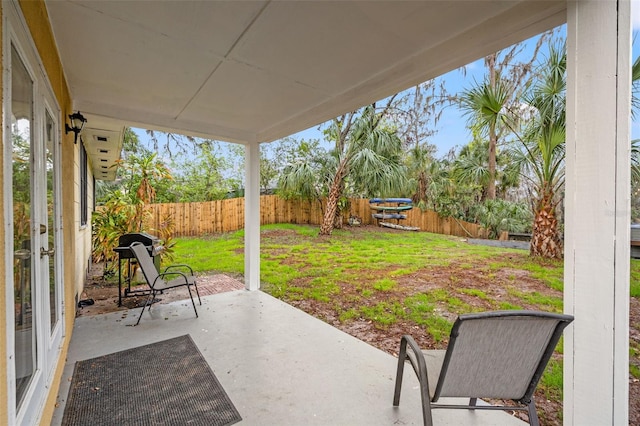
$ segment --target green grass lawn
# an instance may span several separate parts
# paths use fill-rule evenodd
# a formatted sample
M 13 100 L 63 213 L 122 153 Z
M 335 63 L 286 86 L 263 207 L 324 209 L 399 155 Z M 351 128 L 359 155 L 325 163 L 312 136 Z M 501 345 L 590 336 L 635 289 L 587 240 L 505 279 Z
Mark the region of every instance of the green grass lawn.
M 322 319 L 339 327 L 359 321 L 368 322 L 383 334 L 393 328 L 419 330 L 424 334 L 421 345 L 432 347 L 444 347 L 454 318 L 463 313 L 488 310 L 515 309 L 534 309 L 562 313 L 563 263 L 558 261 L 531 259 L 525 251 L 468 244 L 459 238 L 427 233 L 390 231 L 373 227 L 336 230 L 330 238 L 318 236 L 318 227 L 283 224 L 261 227 L 261 277 L 263 290 L 295 306 L 303 301 L 322 308 Z M 199 238 L 178 238 L 175 249 L 176 263 L 189 263 L 197 272 L 220 272 L 241 275 L 244 267 L 244 231 Z M 538 388 L 547 399 L 562 402 L 562 361 L 560 345 Z M 640 260 L 631 260 L 631 295 L 640 299 Z M 632 342 L 630 352 L 632 360 L 631 373 L 640 375 L 640 347 Z M 381 348 L 391 352 L 392 348 Z

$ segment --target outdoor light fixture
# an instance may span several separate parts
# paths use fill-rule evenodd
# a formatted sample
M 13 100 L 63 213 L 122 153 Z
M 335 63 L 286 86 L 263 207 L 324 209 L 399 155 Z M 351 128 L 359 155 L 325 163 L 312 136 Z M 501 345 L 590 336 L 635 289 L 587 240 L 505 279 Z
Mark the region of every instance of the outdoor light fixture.
M 65 123 L 65 132 L 67 135 L 70 131 L 74 132 L 74 144 L 76 144 L 78 135 L 82 130 L 87 120 L 86 120 L 82 114 L 79 111 L 68 116 L 71 121 L 72 125 Z

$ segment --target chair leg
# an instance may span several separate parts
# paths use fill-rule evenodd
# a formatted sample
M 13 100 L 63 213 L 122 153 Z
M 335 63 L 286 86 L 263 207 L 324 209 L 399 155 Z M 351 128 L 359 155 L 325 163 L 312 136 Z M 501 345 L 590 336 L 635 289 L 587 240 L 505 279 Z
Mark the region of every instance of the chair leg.
M 152 304 L 155 297 L 155 292 L 152 291 L 150 294 L 150 297 L 146 300 L 142 310 L 138 319 L 135 325 L 136 326 L 138 325 L 145 310 L 148 305 L 149 307 L 149 311 L 151 308 L 151 304 Z
M 401 341 L 399 354 L 398 359 L 397 372 L 396 376 L 393 402 L 393 406 L 399 406 L 400 396 L 401 392 L 401 388 L 403 377 L 404 366 L 406 358 L 406 342 L 403 338 Z
M 536 410 L 534 400 L 532 395 L 531 400 L 528 404 L 527 403 L 529 418 L 529 424 L 532 426 L 539 426 L 539 421 Z
M 477 398 L 470 398 L 469 406 L 470 408 L 468 409 L 474 409 L 473 406 L 474 408 L 477 404 Z
M 194 282 L 194 287 L 196 291 L 198 298 L 200 306 L 201 304 L 201 300 L 197 286 L 197 284 L 195 280 Z
M 192 294 L 191 290 L 189 285 L 187 285 L 187 287 L 194 310 L 196 317 L 198 317 L 198 315 L 196 307 Z
M 136 326 L 138 325 L 141 319 L 143 313 L 146 307 L 146 302 L 144 306 L 143 304 L 143 308 L 141 312 L 135 325 Z

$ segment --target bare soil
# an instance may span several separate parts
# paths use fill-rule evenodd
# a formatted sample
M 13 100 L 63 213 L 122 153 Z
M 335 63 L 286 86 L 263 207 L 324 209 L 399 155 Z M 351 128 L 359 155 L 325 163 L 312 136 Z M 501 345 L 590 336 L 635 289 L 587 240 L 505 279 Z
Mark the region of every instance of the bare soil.
M 515 276 L 519 291 L 560 297 L 561 293 L 548 287 L 540 281 L 531 277 L 529 273 L 516 267 L 489 272 L 479 264 L 470 266 L 467 260 L 464 265 L 453 262 L 446 266 L 420 270 L 409 276 L 403 276 L 394 290 L 390 292 L 374 292 L 366 303 L 372 306 L 382 301 L 402 300 L 408 296 L 436 289 L 445 289 L 452 295 L 478 310 L 495 310 L 495 301 L 505 301 L 524 308 L 539 309 L 510 294 L 507 289 L 513 285 Z M 447 340 L 437 342 L 423 329 L 411 321 L 399 320 L 389 326 L 382 327 L 364 318 L 356 318 L 341 322 L 338 314 L 352 308 L 361 307 L 363 303 L 361 293 L 364 283 L 351 283 L 341 286 L 341 291 L 334 296 L 329 303 L 311 299 L 284 301 L 396 357 L 401 335 L 411 334 L 422 348 L 445 348 Z M 117 285 L 109 284 L 102 278 L 100 269 L 96 268 L 92 272 L 82 298 L 92 298 L 96 303 L 78 310 L 78 316 L 93 315 L 138 307 L 144 300 L 139 297 L 128 297 L 123 299 L 123 306 L 117 307 Z M 243 288 L 242 278 L 217 274 L 203 276 L 200 280 L 201 295 Z M 562 403 L 548 400 L 540 391 L 534 396 L 542 425 L 562 425 Z M 630 425 L 640 425 L 640 381 L 629 375 L 630 395 Z M 640 301 L 631 297 L 630 310 L 630 340 L 640 345 Z M 163 295 L 159 304 L 189 298 L 185 290 Z M 284 241 L 291 241 L 293 231 L 268 231 L 268 238 Z M 480 290 L 488 296 L 486 300 L 458 291 L 461 288 Z M 443 305 L 437 308 L 438 313 L 452 322 L 457 317 Z M 513 258 L 515 265 L 518 257 L 528 255 L 524 252 L 505 255 Z M 312 283 L 302 281 L 294 283 L 298 287 L 308 286 Z M 368 232 L 372 230 L 353 228 L 353 233 Z M 640 358 L 631 358 L 631 363 L 640 366 Z M 403 232 L 392 230 L 386 231 L 376 228 L 378 232 Z M 519 414 L 525 421 L 527 414 Z

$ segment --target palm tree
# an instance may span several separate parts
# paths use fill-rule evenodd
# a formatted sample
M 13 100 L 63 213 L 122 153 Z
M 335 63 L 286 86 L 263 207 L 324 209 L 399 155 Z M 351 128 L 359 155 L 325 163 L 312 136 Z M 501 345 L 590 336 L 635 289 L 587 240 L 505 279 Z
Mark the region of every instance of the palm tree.
M 429 188 L 432 178 L 429 171 L 435 161 L 432 148 L 428 146 L 417 144 L 409 150 L 406 160 L 407 169 L 406 192 L 412 194 L 413 203 L 417 206 L 422 208 L 426 208 L 429 198 Z
M 632 66 L 632 118 L 635 118 L 636 111 L 640 108 L 640 94 L 639 96 L 640 88 L 640 55 L 634 62 Z
M 499 124 L 505 124 L 520 142 L 508 153 L 513 162 L 511 166 L 519 169 L 524 180 L 528 182 L 532 197 L 532 207 L 534 218 L 530 255 L 562 259 L 563 253 L 557 210 L 564 181 L 565 124 L 566 58 L 563 46 L 550 45 L 548 58 L 539 70 L 539 77 L 524 97 L 524 102 L 511 108 L 507 104 L 510 88 L 499 78 L 493 86 L 488 80 L 464 94 L 463 105 L 480 128 L 489 130 L 489 186 L 487 192 L 495 190 L 496 173 L 495 169 L 496 161 L 494 141 L 491 136 Z M 523 130 L 518 132 L 521 121 Z M 492 199 L 489 193 L 486 198 Z
M 321 165 L 317 158 L 303 158 L 285 166 L 281 175 L 278 181 L 278 195 L 286 199 L 291 198 L 295 198 L 308 201 L 316 200 L 320 198 L 322 194 L 322 190 L 319 178 L 320 176 Z
M 463 147 L 452 165 L 452 176 L 459 185 L 476 185 L 482 194 L 479 200 L 483 202 L 491 199 L 487 196 L 490 179 L 489 164 L 489 142 L 474 135 L 474 140 Z M 509 150 L 503 150 L 495 157 L 495 175 L 493 179 L 496 195 L 501 198 L 506 199 L 510 190 L 519 187 L 519 170 L 515 170 L 512 162 L 509 156 Z
M 487 75 L 483 82 L 463 92 L 459 103 L 469 117 L 469 123 L 483 132 L 489 141 L 488 148 L 488 184 L 485 198 L 492 200 L 496 198 L 497 150 L 498 144 L 509 128 L 501 125 L 505 117 L 506 109 L 516 102 L 517 100 L 530 84 L 532 65 L 536 61 L 541 48 L 547 39 L 553 37 L 554 29 L 540 35 L 528 60 L 524 61 L 516 60 L 524 50 L 524 43 L 517 43 L 506 49 L 489 55 L 484 58 L 484 63 Z
M 488 174 L 486 178 L 487 184 L 486 199 L 496 199 L 497 148 L 499 128 L 506 118 L 506 108 L 513 91 L 509 84 L 499 76 L 493 76 L 493 78 L 488 77 L 481 83 L 463 92 L 460 102 L 463 110 L 468 117 L 471 126 L 485 132 L 488 138 Z
M 637 204 L 638 194 L 640 190 L 640 139 L 635 139 L 631 141 L 631 176 L 632 198 L 632 217 L 637 217 L 637 212 L 638 208 Z M 637 57 L 632 66 L 632 119 L 635 119 L 637 111 L 640 107 L 640 57 Z
M 320 235 L 330 235 L 335 225 L 337 215 L 339 211 L 339 199 L 343 197 L 348 176 L 353 189 L 365 196 L 389 196 L 400 189 L 404 175 L 401 159 L 402 144 L 394 129 L 387 127 L 383 122 L 383 118 L 391 100 L 384 111 L 380 113 L 376 112 L 375 105 L 370 105 L 364 108 L 359 116 L 352 115 L 347 119 L 336 119 L 327 133 L 336 142 L 336 147 L 332 152 L 334 171 L 331 175 L 328 190 L 326 206 L 320 231 Z
M 452 173 L 452 165 L 450 159 L 441 159 L 431 163 L 428 169 L 428 173 L 430 180 L 427 190 L 427 198 L 429 201 L 426 207 L 431 209 L 438 213 L 440 216 L 462 218 L 463 216 L 460 211 L 459 204 L 457 201 L 458 195 L 464 190 L 457 185 L 451 177 Z
M 635 119 L 637 110 L 640 109 L 640 55 L 634 62 L 632 66 L 632 119 Z M 631 147 L 632 183 L 640 184 L 640 139 L 631 140 Z
M 534 217 L 530 254 L 536 256 L 561 259 L 563 255 L 562 238 L 559 227 L 557 207 L 561 200 L 561 192 L 564 185 L 565 168 L 564 170 L 566 126 L 565 128 L 566 56 L 564 46 L 550 45 L 548 58 L 541 68 L 541 77 L 525 97 L 525 101 L 531 113 L 531 118 L 526 124 L 519 148 L 512 154 L 522 168 L 523 176 L 530 183 L 533 197 L 532 202 Z
M 325 132 L 327 138 L 335 143 L 335 148 L 325 155 L 301 158 L 285 167 L 278 183 L 278 194 L 287 198 L 297 198 L 311 201 L 326 195 L 327 200 L 323 215 L 323 222 L 320 229 L 320 235 L 330 235 L 336 226 L 341 226 L 341 203 L 345 197 L 355 195 L 363 197 L 397 195 L 405 176 L 402 164 L 402 143 L 395 131 L 384 123 L 383 118 L 390 104 L 381 112 L 376 112 L 375 105 L 366 106 L 360 113 L 353 112 L 336 118 Z
M 487 195 L 489 183 L 492 179 L 490 177 L 488 155 L 488 142 L 474 138 L 474 140 L 463 147 L 452 165 L 452 177 L 457 184 L 475 185 L 481 193 L 478 201 L 483 201 L 488 198 Z M 495 172 L 494 170 L 494 176 L 493 180 L 495 189 Z

